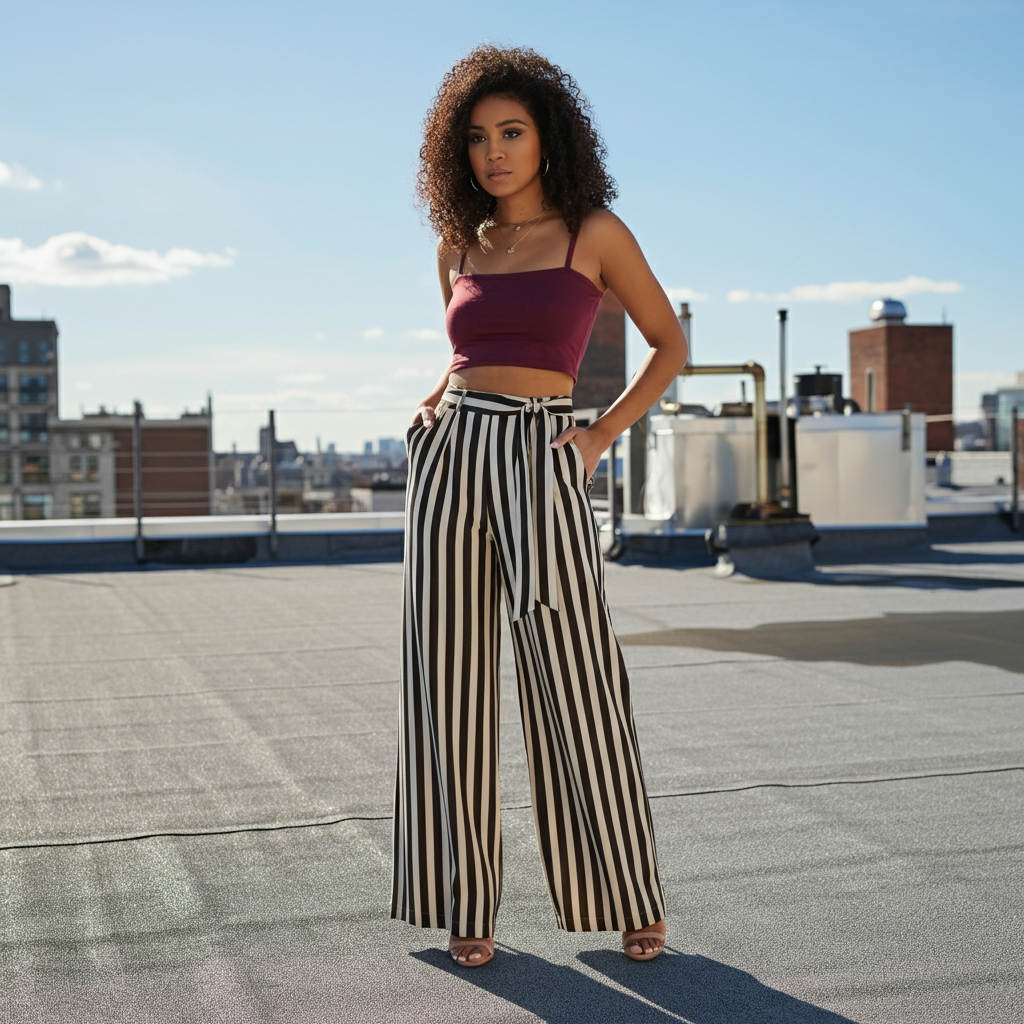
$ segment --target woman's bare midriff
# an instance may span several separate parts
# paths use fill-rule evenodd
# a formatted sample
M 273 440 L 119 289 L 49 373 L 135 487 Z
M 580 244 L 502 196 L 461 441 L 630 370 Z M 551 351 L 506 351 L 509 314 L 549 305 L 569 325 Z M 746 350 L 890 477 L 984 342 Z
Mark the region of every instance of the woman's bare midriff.
M 480 366 L 465 368 L 458 372 L 451 372 L 448 383 L 457 388 L 526 397 L 547 397 L 572 394 L 574 382 L 570 375 L 556 371 L 535 369 L 518 366 Z

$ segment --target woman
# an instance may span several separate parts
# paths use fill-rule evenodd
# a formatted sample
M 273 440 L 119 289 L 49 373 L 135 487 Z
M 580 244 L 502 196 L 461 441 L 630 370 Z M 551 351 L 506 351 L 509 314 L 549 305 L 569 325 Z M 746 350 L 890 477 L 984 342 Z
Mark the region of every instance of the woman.
M 502 871 L 497 758 L 499 605 L 503 599 L 511 622 L 538 840 L 558 925 L 569 930 L 621 930 L 625 954 L 636 960 L 652 959 L 665 945 L 664 902 L 624 666 L 604 597 L 602 555 L 586 488 L 605 449 L 659 399 L 686 359 L 681 327 L 629 230 L 607 209 L 616 192 L 603 166 L 604 150 L 576 85 L 569 76 L 531 50 L 480 47 L 446 74 L 426 121 L 417 191 L 439 236 L 438 265 L 454 358 L 417 410 L 406 440 L 409 448 L 401 728 L 396 807 L 394 917 L 418 926 L 449 928 L 451 956 L 462 966 L 480 966 L 492 959 Z M 611 287 L 651 348 L 638 373 L 617 401 L 586 429 L 574 425 L 570 396 L 602 293 Z

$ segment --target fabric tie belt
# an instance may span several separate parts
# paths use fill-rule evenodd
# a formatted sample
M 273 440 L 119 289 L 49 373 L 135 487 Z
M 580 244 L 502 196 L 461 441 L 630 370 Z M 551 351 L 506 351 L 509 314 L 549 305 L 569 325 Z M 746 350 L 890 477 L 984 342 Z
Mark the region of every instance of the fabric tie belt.
M 553 417 L 572 415 L 573 407 L 571 397 L 528 398 L 458 389 L 448 386 L 437 409 L 443 406 L 497 415 L 516 416 L 511 438 L 511 459 L 497 458 L 491 469 L 505 478 L 496 481 L 501 492 L 503 506 L 493 525 L 512 590 L 512 620 L 516 621 L 534 610 L 538 603 L 558 611 L 558 579 L 554 537 L 554 452 L 550 445 L 559 432 Z

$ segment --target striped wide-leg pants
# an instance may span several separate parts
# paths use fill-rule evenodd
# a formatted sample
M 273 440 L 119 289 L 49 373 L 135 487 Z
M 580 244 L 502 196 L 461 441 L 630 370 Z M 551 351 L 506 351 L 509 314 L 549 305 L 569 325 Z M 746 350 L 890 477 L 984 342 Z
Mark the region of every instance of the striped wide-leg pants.
M 500 897 L 502 871 L 498 755 L 499 612 L 504 598 L 511 624 L 537 834 L 546 878 L 559 926 L 572 931 L 632 930 L 665 917 L 649 807 L 637 745 L 627 676 L 604 596 L 603 563 L 581 455 L 572 443 L 552 451 L 550 441 L 573 422 L 570 398 L 531 399 L 448 388 L 438 406 L 434 427 L 410 429 L 406 538 L 401 713 L 395 822 L 395 865 L 392 916 L 420 926 L 446 928 L 462 936 L 492 937 Z

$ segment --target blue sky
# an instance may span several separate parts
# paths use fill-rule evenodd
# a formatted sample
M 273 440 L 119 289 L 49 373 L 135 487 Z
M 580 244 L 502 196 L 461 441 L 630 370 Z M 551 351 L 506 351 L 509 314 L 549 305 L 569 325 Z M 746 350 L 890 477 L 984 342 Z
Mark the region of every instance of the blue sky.
M 533 46 L 572 72 L 592 101 L 621 195 L 615 209 L 637 235 L 661 282 L 677 296 L 692 295 L 696 361 L 756 359 L 769 366 L 769 392 L 778 392 L 775 309 L 791 309 L 791 368 L 798 372 L 819 363 L 847 373 L 847 330 L 864 324 L 877 284 L 904 296 L 911 322 L 954 322 L 958 414 L 973 416 L 979 391 L 1011 382 L 1024 365 L 1019 305 L 1022 270 L 1022 4 L 993 2 L 781 3 L 470 3 L 180 2 L 173 5 L 39 1 L 6 7 L 0 82 L 0 280 L 13 282 L 16 317 L 53 316 L 61 329 L 63 415 L 142 399 L 149 415 L 175 415 L 214 396 L 217 448 L 253 449 L 264 409 L 278 408 L 281 436 L 355 449 L 366 439 L 397 435 L 449 357 L 433 261 L 434 242 L 412 200 L 420 122 L 441 76 L 459 56 L 481 40 Z M 688 381 L 686 398 L 709 401 L 738 394 L 738 381 Z M 644 343 L 633 335 L 629 355 L 635 367 Z

